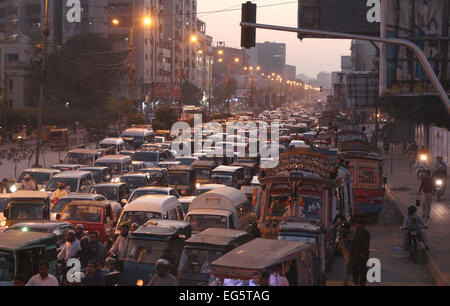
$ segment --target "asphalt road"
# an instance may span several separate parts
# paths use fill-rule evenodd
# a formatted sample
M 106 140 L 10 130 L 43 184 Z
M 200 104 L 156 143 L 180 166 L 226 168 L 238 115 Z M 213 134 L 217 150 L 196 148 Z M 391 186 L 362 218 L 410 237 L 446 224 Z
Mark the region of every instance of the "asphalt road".
M 378 224 L 370 224 L 365 227 L 371 234 L 370 257 L 379 259 L 381 264 L 381 283 L 368 284 L 368 286 L 430 286 L 434 284 L 431 274 L 423 264 L 415 264 L 402 249 L 402 235 L 400 228 L 402 221 L 395 214 L 391 203 L 385 202 Z M 328 279 L 327 286 L 343 286 L 344 269 L 342 256 L 335 259 L 332 271 L 327 275 Z

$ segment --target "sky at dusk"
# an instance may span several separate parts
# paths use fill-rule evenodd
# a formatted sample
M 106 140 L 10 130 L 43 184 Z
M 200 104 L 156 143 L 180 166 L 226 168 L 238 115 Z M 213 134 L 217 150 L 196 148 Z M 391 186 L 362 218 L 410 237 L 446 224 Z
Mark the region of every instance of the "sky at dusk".
M 350 40 L 320 39 L 304 39 L 302 43 L 294 33 L 263 30 L 257 29 L 256 42 L 263 42 L 267 41 L 287 43 L 287 64 L 294 65 L 297 67 L 297 74 L 304 74 L 315 78 L 320 71 L 340 71 L 340 56 L 350 54 Z M 207 34 L 213 37 L 214 44 L 218 41 L 225 41 L 227 46 L 232 47 L 240 47 L 240 28 L 239 23 L 241 19 L 241 5 L 246 0 L 198 0 L 198 17 L 206 23 Z M 252 2 L 258 4 L 257 18 L 257 22 L 261 23 L 293 27 L 297 27 L 297 2 L 286 0 L 253 0 Z M 213 11 L 226 10 L 229 9 L 237 9 L 233 11 L 221 12 L 210 12 Z M 260 6 L 278 4 L 281 4 L 277 6 L 263 7 Z

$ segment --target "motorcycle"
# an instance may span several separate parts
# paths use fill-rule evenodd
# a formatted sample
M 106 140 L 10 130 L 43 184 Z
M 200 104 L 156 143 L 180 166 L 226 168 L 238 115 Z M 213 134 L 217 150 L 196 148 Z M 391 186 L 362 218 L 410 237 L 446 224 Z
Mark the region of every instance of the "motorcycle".
M 418 180 L 422 180 L 424 176 L 425 170 L 429 169 L 428 160 L 428 155 L 423 153 L 421 154 L 420 154 L 418 159 L 416 163 L 416 172 L 417 178 Z
M 446 179 L 442 178 L 436 178 L 435 181 L 435 188 L 434 195 L 436 200 L 439 201 L 440 199 L 444 194 L 446 187 Z
M 425 246 L 422 240 L 421 236 L 421 232 L 417 229 L 418 230 L 410 230 L 409 235 L 408 251 L 410 258 L 414 261 L 412 262 L 417 263 L 421 257 L 426 247 Z M 427 227 L 422 225 L 421 229 L 426 229 Z

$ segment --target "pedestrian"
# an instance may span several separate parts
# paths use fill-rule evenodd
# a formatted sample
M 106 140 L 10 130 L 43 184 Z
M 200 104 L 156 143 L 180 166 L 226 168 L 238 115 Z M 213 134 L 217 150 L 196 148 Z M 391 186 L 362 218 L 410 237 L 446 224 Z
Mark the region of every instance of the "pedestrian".
M 0 188 L 0 193 L 10 193 L 9 186 L 9 182 L 7 178 L 5 178 L 1 181 Z
M 49 274 L 49 264 L 47 261 L 43 260 L 39 262 L 39 273 L 31 277 L 25 285 L 26 286 L 58 286 L 58 282 L 55 276 Z
M 338 249 L 341 253 L 344 259 L 344 285 L 347 286 L 348 284 L 348 280 L 351 275 L 351 255 L 353 240 L 353 233 L 351 230 L 351 226 L 350 224 L 346 222 L 343 226 L 342 231 L 342 236 L 339 242 Z
M 18 189 L 21 190 L 26 190 L 28 191 L 37 190 L 37 186 L 31 175 L 27 174 L 26 174 L 23 179 Z
M 101 265 L 104 265 L 105 257 L 105 250 L 104 245 L 100 242 L 98 240 L 98 233 L 95 231 L 90 231 L 88 234 L 89 239 L 90 243 L 90 248 L 94 254 L 94 258 L 98 259 Z
M 81 240 L 84 236 L 84 225 L 82 224 L 77 224 L 75 228 L 75 234 L 77 239 L 81 241 Z
M 112 245 L 110 250 L 109 251 L 110 254 L 116 256 L 120 259 L 122 259 L 125 255 L 126 248 L 128 243 L 129 235 L 129 225 L 125 223 L 120 226 L 120 234 L 116 239 Z
M 159 259 L 156 263 L 157 272 L 151 279 L 147 286 L 177 286 L 177 280 L 173 275 L 169 273 L 170 269 L 170 263 L 168 260 L 164 259 Z
M 76 234 L 74 230 L 71 230 L 67 232 L 66 241 L 63 247 L 57 256 L 58 260 L 63 261 L 67 261 L 68 259 L 76 257 L 76 255 L 81 248 L 80 243 L 78 239 L 76 239 Z
M 418 193 L 418 197 L 423 191 L 424 195 L 424 202 L 422 206 L 422 210 L 423 216 L 421 217 L 429 219 L 430 218 L 430 214 L 432 202 L 433 195 L 434 183 L 433 179 L 431 175 L 431 170 L 427 169 L 426 169 L 424 173 L 424 176 L 421 182 Z
M 365 286 L 366 281 L 367 267 L 367 262 L 369 258 L 370 237 L 370 233 L 364 228 L 365 224 L 364 220 L 361 218 L 357 218 L 355 221 L 356 230 L 355 232 L 351 250 L 351 255 L 352 277 L 355 285 Z
M 88 238 L 82 238 L 80 242 L 80 245 L 81 249 L 77 252 L 78 253 L 74 256 L 79 259 L 81 264 L 81 268 L 85 269 L 89 261 L 95 258 L 95 254 L 94 253 L 90 247 L 90 243 Z
M 104 276 L 100 273 L 98 271 L 97 262 L 94 260 L 90 260 L 87 264 L 85 275 L 85 277 L 82 283 L 83 286 L 105 286 L 105 280 Z

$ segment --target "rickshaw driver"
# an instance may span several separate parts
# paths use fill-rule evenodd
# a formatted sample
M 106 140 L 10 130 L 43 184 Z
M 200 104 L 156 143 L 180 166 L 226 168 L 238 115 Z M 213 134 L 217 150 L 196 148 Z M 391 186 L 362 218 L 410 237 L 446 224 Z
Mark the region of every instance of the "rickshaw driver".
M 57 202 L 57 201 L 63 197 L 68 195 L 68 193 L 65 188 L 66 188 L 66 182 L 64 181 L 59 181 L 58 184 L 57 188 L 52 194 L 50 198 L 51 202 L 53 205 L 54 206 Z
M 119 259 L 123 259 L 125 256 L 128 243 L 129 235 L 129 225 L 125 223 L 120 226 L 120 234 L 116 239 L 113 244 L 109 252 L 112 255 L 116 255 Z

